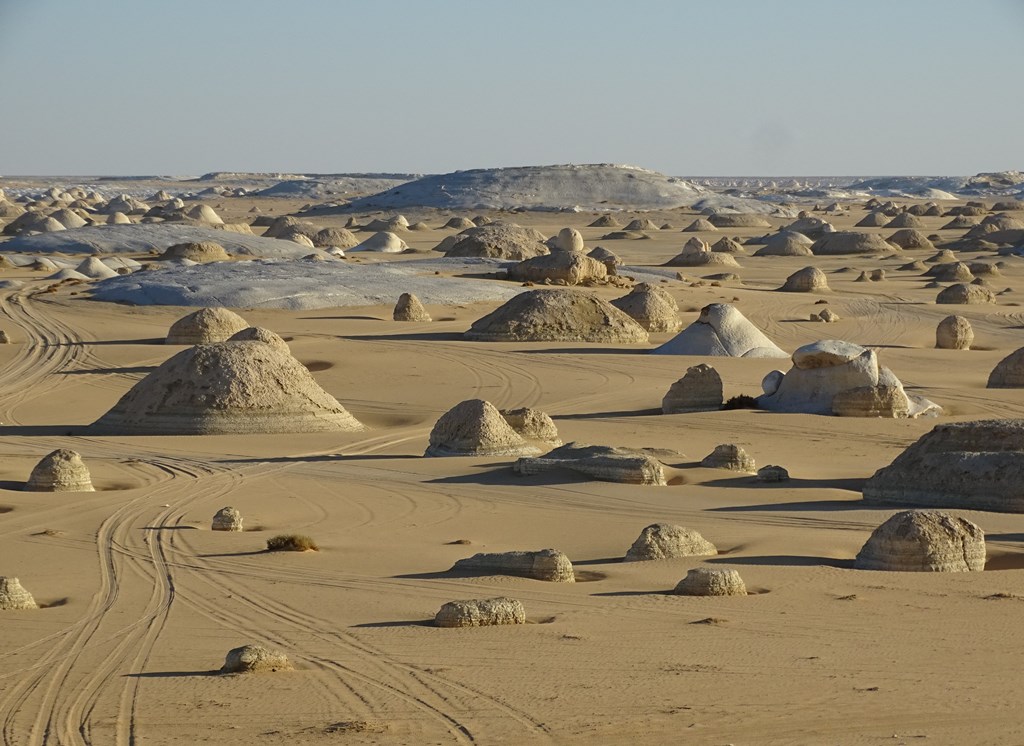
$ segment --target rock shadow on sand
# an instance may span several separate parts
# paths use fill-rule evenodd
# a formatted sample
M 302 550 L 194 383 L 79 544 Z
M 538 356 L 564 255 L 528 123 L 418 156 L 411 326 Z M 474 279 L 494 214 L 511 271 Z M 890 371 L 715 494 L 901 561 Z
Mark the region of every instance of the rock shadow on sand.
M 765 566 L 802 567 L 809 567 L 824 566 L 847 569 L 854 569 L 854 560 L 815 556 L 787 555 L 761 555 L 757 556 L 712 558 L 703 560 L 709 564 L 719 564 Z

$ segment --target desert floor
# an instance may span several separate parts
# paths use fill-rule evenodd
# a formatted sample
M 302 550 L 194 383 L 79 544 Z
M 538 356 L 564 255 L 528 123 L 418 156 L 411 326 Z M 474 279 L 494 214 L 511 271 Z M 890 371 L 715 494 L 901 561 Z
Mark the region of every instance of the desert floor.
M 0 324 L 14 339 L 0 354 L 0 575 L 16 576 L 46 609 L 4 613 L 0 622 L 0 729 L 5 744 L 632 743 L 755 744 L 1024 743 L 1019 645 L 1014 640 L 1024 606 L 1024 515 L 957 511 L 986 530 L 990 561 L 984 574 L 857 572 L 851 561 L 872 530 L 898 509 L 862 505 L 859 486 L 938 421 L 854 419 L 741 410 L 662 416 L 661 397 L 689 366 L 706 361 L 722 373 L 727 396 L 759 393 L 762 376 L 789 361 L 651 356 L 644 353 L 673 335 L 654 334 L 651 346 L 468 342 L 459 335 L 497 303 L 429 309 L 434 323 L 394 323 L 390 305 L 313 311 L 238 310 L 247 320 L 285 336 L 295 357 L 369 429 L 351 434 L 147 437 L 99 437 L 80 433 L 146 373 L 181 348 L 162 344 L 169 324 L 192 309 L 109 305 L 87 300 L 74 285 L 46 295 L 40 273 L 5 269 L 0 277 L 32 280 L 25 289 L 0 295 Z M 826 337 L 872 346 L 909 389 L 944 406 L 943 421 L 1024 416 L 1024 390 L 986 390 L 987 374 L 998 360 L 1024 344 L 1024 260 L 1009 258 L 993 289 L 1015 288 L 992 306 L 937 306 L 920 273 L 895 269 L 934 252 L 910 251 L 897 258 L 739 258 L 741 280 L 690 286 L 718 268 L 679 269 L 688 279 L 665 282 L 689 324 L 707 302 L 732 301 L 785 350 Z M 649 487 L 585 481 L 562 474 L 515 476 L 508 458 L 421 458 L 437 416 L 469 397 L 503 406 L 536 406 L 553 416 L 564 441 L 676 450 L 670 487 Z M 647 240 L 600 241 L 607 229 L 584 228 L 596 215 L 522 214 L 511 218 L 551 235 L 569 224 L 634 265 L 661 264 L 682 248 L 693 213 L 669 211 L 654 218 L 675 225 Z M 453 577 L 444 571 L 475 551 L 561 549 L 574 561 L 581 583 L 555 584 L 510 577 Z M 695 528 L 720 549 L 718 557 L 622 564 L 619 560 L 644 526 L 661 520 Z M 502 595 L 521 599 L 530 620 L 526 626 L 442 630 L 428 625 L 442 602 Z M 24 493 L 21 488 L 36 460 L 59 446 L 76 449 L 92 469 L 98 492 L 70 494 Z M 746 597 L 692 598 L 666 594 L 690 569 L 701 565 L 735 567 L 754 593 Z M 299 670 L 274 675 L 216 676 L 227 650 L 253 641 L 286 651 Z M 759 463 L 785 465 L 794 479 L 778 486 L 696 464 L 719 443 L 741 444 Z M 976 350 L 934 350 L 936 323 L 955 312 L 974 324 Z M 775 293 L 786 276 L 809 263 L 827 271 L 831 293 Z M 265 553 L 265 539 L 279 532 L 309 533 L 322 547 L 318 553 Z M 224 218 L 246 218 L 251 205 L 282 214 L 299 206 L 282 201 L 212 200 Z M 246 532 L 210 532 L 212 514 L 228 504 L 243 512 Z M 821 297 L 842 319 L 833 325 L 805 321 Z M 414 248 L 429 250 L 451 230 L 404 234 Z M 884 282 L 854 282 L 861 270 L 887 269 Z M 728 229 L 704 238 L 759 235 L 765 229 Z M 848 228 L 865 214 L 856 206 L 833 223 Z M 446 217 L 426 211 L 406 215 L 440 226 Z M 949 218 L 924 218 L 930 235 Z M 603 287 L 592 291 L 610 299 L 626 291 Z M 313 220 L 342 226 L 345 215 Z

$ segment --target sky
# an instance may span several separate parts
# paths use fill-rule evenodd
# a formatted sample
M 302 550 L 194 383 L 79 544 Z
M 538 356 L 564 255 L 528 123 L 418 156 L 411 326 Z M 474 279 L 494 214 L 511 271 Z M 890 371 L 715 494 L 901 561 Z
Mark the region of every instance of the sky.
M 474 0 L 0 0 L 0 175 L 197 175 L 212 171 L 443 173 L 461 169 L 563 163 L 628 163 L 679 176 L 790 175 L 968 175 L 983 171 L 1024 169 L 1024 98 L 1018 84 L 1024 69 L 1024 0 Z

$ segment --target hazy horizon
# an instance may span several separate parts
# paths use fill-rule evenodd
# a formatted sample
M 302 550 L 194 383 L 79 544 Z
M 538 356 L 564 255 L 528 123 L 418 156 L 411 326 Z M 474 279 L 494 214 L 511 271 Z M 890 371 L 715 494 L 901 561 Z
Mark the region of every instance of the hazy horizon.
M 312 0 L 296 3 L 182 0 L 173 7 L 101 0 L 85 5 L 68 0 L 0 1 L 0 63 L 6 71 L 2 175 L 199 175 L 216 171 L 308 173 L 440 173 L 478 168 L 565 163 L 625 163 L 690 178 L 924 175 L 953 176 L 1024 168 L 1024 100 L 1009 88 L 1024 60 L 1024 4 L 1018 0 L 978 0 L 968 8 L 951 0 L 864 1 L 853 7 L 799 0 L 768 4 L 745 0 L 724 4 L 641 0 L 625 5 L 608 0 L 506 3 L 460 0 L 429 4 L 406 0 L 340 3 Z

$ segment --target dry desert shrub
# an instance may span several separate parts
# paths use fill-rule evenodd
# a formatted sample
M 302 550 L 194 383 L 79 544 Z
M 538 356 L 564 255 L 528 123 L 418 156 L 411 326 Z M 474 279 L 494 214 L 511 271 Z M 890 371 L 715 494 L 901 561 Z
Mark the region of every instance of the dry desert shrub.
M 273 537 L 267 540 L 267 551 L 273 552 L 280 551 L 295 551 L 299 552 L 308 551 L 319 551 L 319 547 L 311 537 L 299 534 L 281 534 Z

